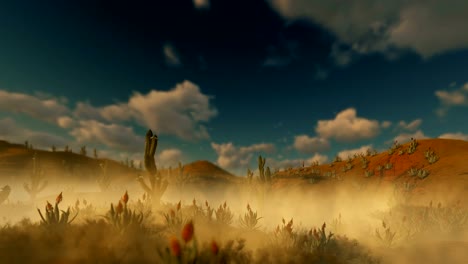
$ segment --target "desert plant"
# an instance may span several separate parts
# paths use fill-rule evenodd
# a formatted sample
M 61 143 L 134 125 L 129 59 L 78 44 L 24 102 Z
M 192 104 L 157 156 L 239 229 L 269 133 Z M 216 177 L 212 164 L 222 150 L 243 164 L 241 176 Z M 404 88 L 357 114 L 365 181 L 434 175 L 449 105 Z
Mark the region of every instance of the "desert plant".
M 412 176 L 416 176 L 418 175 L 418 171 L 420 171 L 416 168 L 412 167 L 407 171 L 408 175 Z
M 82 146 L 80 150 L 80 155 L 87 156 L 87 153 L 86 146 Z
M 374 176 L 374 171 L 372 170 L 365 170 L 365 177 L 369 177 Z
M 327 236 L 325 229 L 326 229 L 326 223 L 323 223 L 322 227 L 318 230 L 315 228 L 309 232 L 309 237 L 313 239 L 309 240 L 309 241 L 313 242 L 311 244 L 312 248 L 313 248 L 319 252 L 324 252 L 328 246 L 331 242 L 334 235 L 333 233 L 329 232 Z
M 127 204 L 129 199 L 128 192 L 126 192 L 119 201 L 116 207 L 111 203 L 111 207 L 107 214 L 104 216 L 111 225 L 122 232 L 131 229 L 143 229 L 143 221 L 144 217 L 142 211 L 138 214 L 134 211 L 128 209 Z
M 363 156 L 361 158 L 361 165 L 362 169 L 367 169 L 369 162 L 369 160 Z
M 377 238 L 379 242 L 385 246 L 390 247 L 394 244 L 395 240 L 396 232 L 392 232 L 385 222 L 386 221 L 382 221 L 382 226 L 383 230 L 380 230 L 378 227 L 375 231 L 376 238 Z
M 111 182 L 111 178 L 108 172 L 108 162 L 106 159 L 104 162 L 99 164 L 101 170 L 101 174 L 99 178 L 97 180 L 99 187 L 100 188 L 102 192 L 108 191 L 110 187 Z
M 342 158 L 338 155 L 336 155 L 333 161 L 334 163 L 339 162 L 343 161 L 342 160 Z
M 44 190 L 48 183 L 48 182 L 44 180 L 44 171 L 40 168 L 37 156 L 37 153 L 34 153 L 32 160 L 33 160 L 33 165 L 32 170 L 30 174 L 30 182 L 28 183 L 24 183 L 23 186 L 30 196 L 31 200 L 34 201 L 39 193 Z
M 11 189 L 9 185 L 6 185 L 1 189 L 0 194 L 0 205 L 7 200 L 11 191 Z
M 260 228 L 258 225 L 259 220 L 263 217 L 258 217 L 257 212 L 253 212 L 249 204 L 247 204 L 247 213 L 245 213 L 243 217 L 239 216 L 239 220 L 240 226 L 246 229 L 253 230 Z
M 94 148 L 93 153 L 93 155 L 95 159 L 98 159 L 98 154 L 96 148 Z
M 58 206 L 61 201 L 62 201 L 63 197 L 61 192 L 56 198 L 55 207 L 54 207 L 47 201 L 45 208 L 45 214 L 46 216 L 44 217 L 40 209 L 37 209 L 40 216 L 42 220 L 41 224 L 47 227 L 52 228 L 61 228 L 67 226 L 76 218 L 77 214 L 75 214 L 75 216 L 69 220 L 70 214 L 70 207 L 68 207 L 67 211 L 59 210 Z
M 224 204 L 219 206 L 218 209 L 216 209 L 215 213 L 216 217 L 216 221 L 221 224 L 226 225 L 230 225 L 232 222 L 234 216 L 229 207 L 228 207 L 226 202 L 224 202 Z
M 387 162 L 384 166 L 385 170 L 389 170 L 393 168 L 393 164 L 389 162 Z
M 56 147 L 54 146 L 52 146 L 51 149 L 52 152 L 56 152 Z
M 428 164 L 433 164 L 439 160 L 439 156 L 431 149 L 428 150 L 424 152 L 426 160 L 430 163 Z
M 395 140 L 392 146 L 389 148 L 388 153 L 390 155 L 391 155 L 397 150 L 401 147 L 401 143 L 400 145 L 397 140 Z
M 247 171 L 247 179 L 249 184 L 252 184 L 253 180 L 254 173 L 248 168 Z
M 380 165 L 379 164 L 376 168 L 376 169 L 378 172 L 380 177 L 382 177 L 384 174 L 384 168 L 385 170 L 384 166 Z
M 152 201 L 159 203 L 162 196 L 165 192 L 168 186 L 168 181 L 164 179 L 158 171 L 156 166 L 154 157 L 157 146 L 158 141 L 158 137 L 150 130 L 146 134 L 145 147 L 144 162 L 147 172 L 149 180 L 148 184 L 141 176 L 138 179 L 140 184 Z
M 421 179 L 423 179 L 429 176 L 430 172 L 429 174 L 429 171 L 422 169 L 421 168 L 418 172 L 418 175 L 417 176 Z
M 420 144 L 415 140 L 417 139 L 411 138 L 411 141 L 409 146 L 408 147 L 407 152 L 408 154 L 412 154 L 416 151 L 417 147 Z

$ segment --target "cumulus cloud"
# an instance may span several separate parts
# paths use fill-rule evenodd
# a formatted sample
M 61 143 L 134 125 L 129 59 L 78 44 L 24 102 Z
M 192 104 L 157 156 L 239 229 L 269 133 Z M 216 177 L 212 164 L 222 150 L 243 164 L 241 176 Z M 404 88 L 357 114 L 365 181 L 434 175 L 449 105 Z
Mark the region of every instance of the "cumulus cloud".
M 181 61 L 180 56 L 176 49 L 172 44 L 168 43 L 167 42 L 164 46 L 163 44 L 163 52 L 167 66 L 179 66 L 182 64 Z
M 468 106 L 468 83 L 466 83 L 456 90 L 449 91 L 445 90 L 439 90 L 435 92 L 436 97 L 439 99 L 440 105 L 438 109 L 436 109 L 436 113 L 440 116 L 444 116 L 448 111 L 450 108 L 458 106 Z
M 412 139 L 410 138 L 419 139 L 424 139 L 428 137 L 420 130 L 417 131 L 413 133 L 402 133 L 395 137 L 393 141 L 397 141 L 402 144 L 409 142 Z
M 330 144 L 327 139 L 318 137 L 310 137 L 306 135 L 299 135 L 295 137 L 295 138 L 293 146 L 296 150 L 302 153 L 309 154 L 311 154 L 328 150 L 330 148 Z
M 181 150 L 173 148 L 169 149 L 162 150 L 157 156 L 156 159 L 157 161 L 160 165 L 159 166 L 169 167 L 173 167 L 177 166 L 179 162 L 183 162 L 182 161 L 183 156 Z
M 335 119 L 329 120 L 319 120 L 316 129 L 316 131 L 320 137 L 328 139 L 333 138 L 339 141 L 353 141 L 357 140 L 373 138 L 379 134 L 380 130 L 379 122 L 375 120 L 371 120 L 360 117 L 357 116 L 357 111 L 353 108 L 349 108 L 344 110 L 336 115 Z
M 255 154 L 255 156 L 262 153 L 272 154 L 271 153 L 275 152 L 275 146 L 272 144 L 264 143 L 249 145 L 251 146 L 236 147 L 232 142 L 219 144 L 212 142 L 211 146 L 218 155 L 217 162 L 218 165 L 226 169 L 232 169 L 247 168 Z
M 460 132 L 456 132 L 458 133 L 446 133 L 439 136 L 439 138 L 446 139 L 454 139 L 468 141 L 468 134 L 464 134 Z
M 387 53 L 392 51 L 393 47 L 402 48 L 410 48 L 426 58 L 451 50 L 468 47 L 468 35 L 459 33 L 464 31 L 464 25 L 468 24 L 468 17 L 466 13 L 468 2 L 463 0 L 432 1 L 416 0 L 411 1 L 401 0 L 388 1 L 368 0 L 345 1 L 337 0 L 321 1 L 299 0 L 269 0 L 272 7 L 285 17 L 290 19 L 308 17 L 333 33 L 338 37 L 339 41 L 348 44 L 356 53 L 382 52 Z M 350 62 L 344 59 L 343 64 Z
M 189 81 L 185 81 L 179 84 L 173 89 L 169 91 L 159 91 L 153 90 L 146 94 L 134 93 L 128 103 L 129 108 L 135 112 L 135 117 L 140 124 L 144 126 L 153 128 L 159 133 L 175 135 L 185 140 L 202 139 L 208 139 L 209 135 L 205 126 L 200 123 L 208 121 L 217 115 L 217 110 L 210 105 L 210 97 L 202 93 L 197 85 Z
M 144 145 L 144 141 L 143 137 L 138 136 L 134 133 L 133 128 L 116 124 L 106 124 L 93 120 L 83 120 L 78 122 L 77 126 L 73 128 L 70 134 L 74 136 L 81 144 L 90 143 L 103 144 L 113 149 L 131 152 L 139 152 Z
M 419 127 L 422 123 L 422 119 L 416 119 L 409 123 L 408 123 L 404 121 L 400 121 L 399 123 L 399 127 L 406 130 L 413 131 L 419 128 Z
M 73 119 L 71 117 L 67 116 L 62 116 L 57 118 L 57 123 L 60 127 L 65 128 L 70 128 L 75 124 Z
M 388 121 L 384 121 L 381 123 L 381 127 L 385 129 L 390 127 L 392 124 L 392 122 Z
M 56 122 L 57 118 L 68 113 L 68 109 L 65 104 L 67 101 L 62 98 L 57 98 L 43 95 L 35 96 L 22 93 L 9 92 L 4 90 L 0 90 L 0 111 L 14 113 L 20 113 L 25 114 L 40 120 L 53 123 Z
M 12 143 L 22 143 L 27 140 L 36 148 L 46 148 L 48 149 L 52 146 L 65 146 L 69 142 L 64 138 L 47 132 L 41 131 L 35 131 L 31 130 L 19 125 L 11 118 L 0 119 L 0 137 Z
M 354 155 L 355 154 L 366 154 L 366 153 L 368 149 L 372 149 L 372 145 L 364 145 L 366 146 L 361 146 L 360 148 L 345 150 L 340 151 L 337 155 L 341 158 L 344 159 L 346 159 L 351 156 L 352 158 Z

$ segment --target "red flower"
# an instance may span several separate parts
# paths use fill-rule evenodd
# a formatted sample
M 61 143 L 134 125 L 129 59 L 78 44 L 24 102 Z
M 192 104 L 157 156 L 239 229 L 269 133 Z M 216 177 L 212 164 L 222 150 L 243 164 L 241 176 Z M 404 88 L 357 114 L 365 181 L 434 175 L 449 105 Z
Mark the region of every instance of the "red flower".
M 62 198 L 62 191 L 56 198 L 56 204 L 59 204 L 62 200 L 63 196 Z
M 194 232 L 194 229 L 193 222 L 191 221 L 186 224 L 185 225 L 182 230 L 182 236 L 183 240 L 187 243 L 192 240 Z
M 177 256 L 175 257 L 180 257 L 181 253 L 181 246 L 177 238 L 173 237 L 172 237 L 170 241 L 170 247 L 172 255 Z
M 217 243 L 215 243 L 217 242 L 213 240 L 211 243 L 211 250 L 214 255 L 217 255 L 219 252 L 219 247 Z
M 127 203 L 129 199 L 128 192 L 126 191 L 124 195 L 123 195 L 121 199 L 124 204 L 128 204 Z

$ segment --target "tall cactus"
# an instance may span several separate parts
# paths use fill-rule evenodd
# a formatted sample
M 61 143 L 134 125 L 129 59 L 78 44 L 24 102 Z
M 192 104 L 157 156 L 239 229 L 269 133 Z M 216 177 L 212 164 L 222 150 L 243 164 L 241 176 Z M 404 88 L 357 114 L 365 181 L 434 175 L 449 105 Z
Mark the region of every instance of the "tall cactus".
M 31 179 L 30 183 L 24 183 L 23 185 L 24 189 L 28 192 L 32 201 L 34 201 L 39 193 L 44 190 L 48 183 L 47 181 L 43 180 L 44 176 L 44 174 L 43 170 L 39 167 L 39 163 L 37 159 L 37 153 L 34 153 L 33 158 L 33 167 L 32 171 L 30 175 L 30 179 Z
M 157 168 L 154 157 L 158 142 L 158 138 L 156 134 L 153 135 L 153 131 L 149 130 L 146 134 L 145 146 L 144 163 L 148 175 L 149 181 L 150 182 L 146 182 L 141 175 L 138 179 L 140 184 L 145 191 L 152 200 L 153 202 L 157 201 L 159 202 L 162 196 L 166 190 L 168 186 L 168 181 L 162 178 L 160 173 Z
M 265 182 L 266 178 L 265 180 L 265 172 L 264 168 L 266 160 L 265 158 L 264 158 L 260 155 L 258 158 L 259 177 L 260 177 L 261 182 Z

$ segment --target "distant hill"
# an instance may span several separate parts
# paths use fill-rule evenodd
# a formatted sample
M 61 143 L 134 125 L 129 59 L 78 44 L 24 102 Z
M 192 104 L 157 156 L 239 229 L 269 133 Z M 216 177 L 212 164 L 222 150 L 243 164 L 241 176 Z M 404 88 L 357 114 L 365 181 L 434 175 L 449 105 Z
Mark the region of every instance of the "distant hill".
M 13 178 L 27 176 L 32 171 L 33 165 L 33 157 L 36 157 L 37 163 L 47 176 L 54 179 L 93 180 L 102 174 L 100 164 L 108 163 L 107 168 L 109 174 L 116 178 L 122 179 L 123 178 L 134 179 L 138 173 L 138 170 L 130 168 L 123 164 L 109 159 L 101 158 L 94 158 L 71 152 L 59 151 L 52 152 L 44 150 L 30 149 L 21 144 L 14 144 L 0 139 L 0 177 L 6 177 Z
M 285 187 L 298 186 L 305 188 L 321 188 L 328 185 L 353 184 L 358 188 L 376 191 L 395 186 L 400 186 L 402 192 L 415 199 L 429 199 L 454 200 L 461 199 L 468 203 L 468 141 L 444 139 L 424 139 L 417 140 L 418 146 L 413 154 L 405 153 L 411 143 L 404 144 L 391 155 L 386 151 L 373 156 L 364 156 L 368 163 L 367 168 L 363 168 L 363 162 L 360 157 L 354 158 L 350 163 L 352 168 L 346 172 L 342 169 L 347 166 L 347 159 L 337 162 L 302 168 L 298 168 L 287 171 L 281 171 L 275 175 L 274 187 L 280 189 Z M 431 165 L 425 157 L 426 151 L 433 151 L 440 159 Z M 410 169 L 416 170 L 424 170 L 428 172 L 428 176 L 422 179 L 409 173 Z M 391 164 L 391 169 L 384 169 L 381 175 L 378 168 L 387 164 Z M 366 178 L 366 171 L 375 174 Z M 316 172 L 320 172 L 321 177 L 317 177 Z
M 92 180 L 100 176 L 101 171 L 100 164 L 108 162 L 108 173 L 113 177 L 124 180 L 125 178 L 134 181 L 138 174 L 145 176 L 146 172 L 136 169 L 130 168 L 116 161 L 108 159 L 94 158 L 70 152 L 60 151 L 51 152 L 53 151 L 29 149 L 23 144 L 14 144 L 0 139 L 0 177 L 4 177 L 27 176 L 31 172 L 33 164 L 33 158 L 35 154 L 38 162 L 48 177 L 55 176 L 64 179 L 87 180 Z M 241 178 L 237 177 L 208 161 L 197 161 L 184 165 L 183 173 L 189 177 L 189 183 L 200 185 L 227 184 L 239 182 Z M 164 176 L 164 169 L 160 169 Z M 169 182 L 174 179 L 168 178 Z M 176 169 L 173 168 L 174 174 Z

